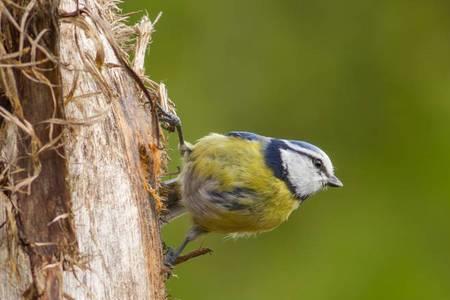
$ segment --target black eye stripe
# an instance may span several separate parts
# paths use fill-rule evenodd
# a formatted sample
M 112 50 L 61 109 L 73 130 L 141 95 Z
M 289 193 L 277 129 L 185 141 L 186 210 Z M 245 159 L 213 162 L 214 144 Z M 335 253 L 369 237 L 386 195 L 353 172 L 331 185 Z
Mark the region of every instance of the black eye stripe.
M 313 163 L 317 168 L 322 169 L 324 166 L 323 161 L 321 159 L 315 158 L 311 161 L 313 161 Z

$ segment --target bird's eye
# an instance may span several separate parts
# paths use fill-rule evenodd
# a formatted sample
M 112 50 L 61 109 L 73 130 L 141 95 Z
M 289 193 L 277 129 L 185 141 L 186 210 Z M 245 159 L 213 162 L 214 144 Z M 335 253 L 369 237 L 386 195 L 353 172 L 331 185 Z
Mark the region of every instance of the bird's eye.
M 313 159 L 313 163 L 316 168 L 321 169 L 323 166 L 323 164 L 322 160 L 315 158 L 317 159 Z

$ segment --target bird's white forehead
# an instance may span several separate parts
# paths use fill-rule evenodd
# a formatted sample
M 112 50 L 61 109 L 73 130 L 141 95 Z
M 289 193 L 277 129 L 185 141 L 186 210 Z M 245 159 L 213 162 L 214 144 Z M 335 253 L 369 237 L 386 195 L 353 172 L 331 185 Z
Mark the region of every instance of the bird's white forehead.
M 331 160 L 325 152 L 319 148 L 311 144 L 304 142 L 300 142 L 296 143 L 289 141 L 284 141 L 288 147 L 295 151 L 302 153 L 311 157 L 321 159 L 324 164 L 325 168 L 332 174 L 334 170 Z

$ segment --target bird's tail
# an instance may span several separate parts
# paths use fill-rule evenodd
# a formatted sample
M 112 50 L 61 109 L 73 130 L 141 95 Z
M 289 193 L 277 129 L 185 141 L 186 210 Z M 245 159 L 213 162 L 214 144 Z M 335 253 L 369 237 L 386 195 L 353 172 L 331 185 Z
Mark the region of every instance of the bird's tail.
M 186 211 L 185 207 L 181 204 L 181 192 L 179 183 L 178 178 L 174 178 L 161 183 L 160 194 L 164 202 L 165 206 L 165 210 L 162 211 L 160 217 L 162 224 L 166 224 L 170 222 L 180 216 L 184 214 Z

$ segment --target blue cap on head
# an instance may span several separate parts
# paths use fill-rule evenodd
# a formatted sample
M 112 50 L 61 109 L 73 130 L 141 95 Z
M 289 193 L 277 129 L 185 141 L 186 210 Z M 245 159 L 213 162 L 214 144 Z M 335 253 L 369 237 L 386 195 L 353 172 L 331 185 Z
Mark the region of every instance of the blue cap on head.
M 287 141 L 295 145 L 298 145 L 299 147 L 307 149 L 317 153 L 320 154 L 324 153 L 325 152 L 316 146 L 307 142 L 295 140 L 289 140 Z
M 263 138 L 262 136 L 254 133 L 242 131 L 233 131 L 226 134 L 228 136 L 235 137 L 248 140 L 259 140 Z

